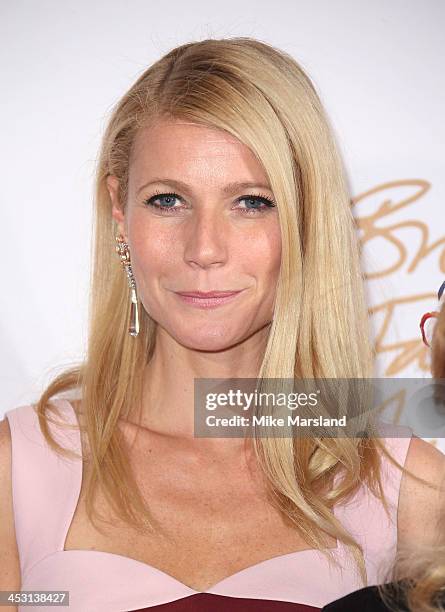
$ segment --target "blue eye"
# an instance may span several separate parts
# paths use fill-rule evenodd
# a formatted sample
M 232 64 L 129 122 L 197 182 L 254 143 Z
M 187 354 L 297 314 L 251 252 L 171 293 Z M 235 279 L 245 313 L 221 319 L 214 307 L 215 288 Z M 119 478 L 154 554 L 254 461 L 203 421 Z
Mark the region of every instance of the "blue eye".
M 245 208 L 237 209 L 246 214 L 246 212 L 248 215 L 251 211 L 263 213 L 267 211 L 267 209 L 275 207 L 275 203 L 269 198 L 265 196 L 246 195 L 238 198 L 238 202 L 245 201 L 250 204 Z M 250 205 L 255 204 L 252 206 Z
M 184 201 L 177 193 L 162 193 L 160 192 L 143 201 L 146 206 L 151 206 L 163 214 L 175 214 L 181 211 L 183 207 L 175 206 L 175 200 Z M 244 207 L 236 208 L 241 214 L 248 215 L 262 214 L 266 212 L 270 209 L 276 207 L 276 205 L 272 199 L 264 195 L 245 195 L 238 198 L 237 202 L 246 201 L 248 204 Z
M 150 198 L 144 201 L 144 204 L 151 206 L 157 209 L 170 209 L 174 208 L 174 199 L 181 199 L 177 194 L 173 193 L 158 193 Z M 156 203 L 157 201 L 161 201 L 164 200 L 165 205 L 161 205 Z

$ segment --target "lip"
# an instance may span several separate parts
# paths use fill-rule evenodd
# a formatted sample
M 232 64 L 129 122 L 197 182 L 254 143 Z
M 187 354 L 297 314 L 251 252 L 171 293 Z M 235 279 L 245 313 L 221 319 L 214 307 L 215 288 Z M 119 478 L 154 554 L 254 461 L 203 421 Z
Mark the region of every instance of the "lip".
M 201 291 L 186 291 L 176 292 L 179 294 L 185 296 L 204 298 L 224 297 L 235 293 L 239 293 L 241 291 L 233 291 L 227 290 L 229 291 L 207 291 L 209 292 Z
M 199 291 L 189 292 L 174 292 L 183 302 L 196 307 L 205 309 L 218 307 L 228 303 L 235 299 L 243 290 L 238 291 L 217 291 L 203 292 Z

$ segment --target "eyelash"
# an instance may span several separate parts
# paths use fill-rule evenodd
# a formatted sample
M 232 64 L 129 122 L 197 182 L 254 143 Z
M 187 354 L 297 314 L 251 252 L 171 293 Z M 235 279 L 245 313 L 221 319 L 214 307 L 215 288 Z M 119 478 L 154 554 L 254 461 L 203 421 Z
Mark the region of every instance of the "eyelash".
M 238 202 L 249 199 L 254 200 L 261 200 L 266 205 L 261 208 L 251 208 L 239 209 L 243 215 L 251 215 L 257 213 L 263 214 L 276 206 L 275 202 L 270 198 L 262 194 L 257 195 L 243 195 L 237 199 Z M 181 210 L 180 208 L 162 206 L 153 202 L 161 196 L 175 198 L 182 201 L 182 197 L 173 192 L 168 193 L 160 192 L 155 192 L 151 197 L 146 199 L 143 203 L 148 206 L 152 206 L 164 214 L 164 211 L 170 211 L 166 214 L 169 214 L 171 210 L 175 214 Z

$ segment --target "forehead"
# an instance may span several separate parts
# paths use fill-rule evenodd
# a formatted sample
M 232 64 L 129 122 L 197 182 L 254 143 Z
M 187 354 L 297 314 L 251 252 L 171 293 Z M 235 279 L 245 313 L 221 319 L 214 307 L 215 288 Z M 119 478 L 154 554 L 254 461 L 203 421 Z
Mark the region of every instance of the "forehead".
M 264 180 L 266 176 L 261 164 L 251 150 L 234 136 L 223 130 L 179 119 L 163 120 L 157 121 L 148 127 L 140 129 L 136 136 L 130 160 L 130 175 L 151 174 L 157 174 L 160 169 L 174 173 L 189 174 L 198 178 L 199 174 L 203 175 L 228 173 L 237 177 L 249 177 Z

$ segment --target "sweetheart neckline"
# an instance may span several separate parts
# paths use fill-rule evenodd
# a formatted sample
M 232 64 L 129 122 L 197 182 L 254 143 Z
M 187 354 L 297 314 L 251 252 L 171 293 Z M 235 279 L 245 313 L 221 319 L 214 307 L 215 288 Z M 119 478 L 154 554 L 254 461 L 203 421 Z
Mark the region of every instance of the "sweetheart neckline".
M 208 593 L 217 588 L 225 582 L 236 578 L 245 572 L 252 571 L 263 565 L 289 557 L 290 558 L 295 557 L 303 553 L 310 553 L 323 554 L 321 550 L 317 549 L 305 549 L 273 556 L 241 569 L 227 576 L 203 590 L 198 590 L 191 587 L 167 572 L 150 564 L 128 556 L 106 551 L 91 549 L 62 549 L 54 552 L 53 554 L 82 553 L 91 553 L 106 557 L 108 556 L 127 561 L 141 566 L 145 569 L 161 574 L 166 578 L 174 582 L 184 588 L 195 593 Z M 334 556 L 338 554 L 341 548 L 339 540 L 338 545 L 324 550 L 333 551 Z
M 303 553 L 310 553 L 323 554 L 321 550 L 317 549 L 304 549 L 273 556 L 241 569 L 236 572 L 229 575 L 202 591 L 194 589 L 170 574 L 150 564 L 128 556 L 117 553 L 92 549 L 65 549 L 66 542 L 70 526 L 71 526 L 80 496 L 83 479 L 83 460 L 81 439 L 79 429 L 75 429 L 74 433 L 76 446 L 82 460 L 80 467 L 77 471 L 77 484 L 73 507 L 70 511 L 67 523 L 63 533 L 62 546 L 53 554 L 74 552 L 85 553 L 95 553 L 106 556 L 110 556 L 128 561 L 134 563 L 161 574 L 165 577 L 171 580 L 194 593 L 206 593 L 218 587 L 224 582 L 237 577 L 241 574 L 269 562 L 276 561 L 283 558 L 296 556 Z M 74 418 L 74 424 L 79 426 L 76 412 L 70 401 L 66 398 L 61 398 L 69 407 L 70 416 Z M 337 538 L 337 546 L 324 549 L 326 551 L 333 551 L 334 556 L 340 554 L 342 547 L 341 541 Z

